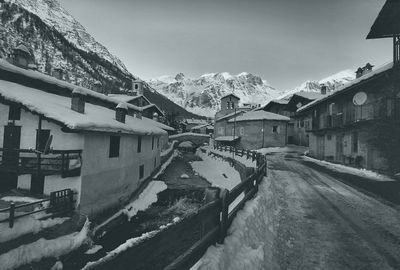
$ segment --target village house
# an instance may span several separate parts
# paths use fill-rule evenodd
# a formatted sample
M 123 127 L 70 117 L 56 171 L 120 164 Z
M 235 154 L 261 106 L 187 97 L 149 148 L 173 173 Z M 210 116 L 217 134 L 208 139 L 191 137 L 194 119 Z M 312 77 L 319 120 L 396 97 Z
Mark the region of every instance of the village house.
M 120 207 L 142 183 L 154 173 L 160 165 L 161 137 L 168 137 L 165 125 L 142 116 L 142 111 L 139 107 L 119 101 L 85 88 L 79 87 L 38 72 L 18 67 L 0 59 L 0 147 L 0 172 L 1 176 L 0 191 L 4 193 L 16 188 L 27 191 L 34 195 L 47 195 L 51 192 L 68 188 L 76 192 L 77 207 L 83 213 L 92 217 L 110 209 Z
M 393 38 L 393 62 L 387 64 L 375 69 L 369 63 L 356 71 L 356 79 L 337 90 L 298 109 L 299 118 L 306 123 L 304 125 L 309 134 L 310 142 L 310 154 L 314 157 L 348 165 L 379 171 L 388 171 L 395 172 L 399 170 L 399 145 L 398 140 L 400 121 L 400 82 L 399 78 L 400 64 L 400 29 L 396 29 L 398 22 L 391 22 L 390 18 L 398 20 L 389 14 L 393 12 L 392 1 L 387 1 L 371 29 L 367 39 L 389 37 Z
M 206 119 L 202 119 L 188 118 L 189 119 L 184 119 L 184 120 L 180 122 L 180 127 L 181 125 L 182 132 L 187 132 L 191 131 L 192 128 L 200 125 L 204 125 L 209 124 L 207 120 Z
M 278 100 L 273 100 L 268 103 L 264 106 L 259 109 L 264 111 L 271 112 L 290 117 L 290 121 L 288 124 L 288 144 L 293 144 L 305 146 L 309 146 L 308 139 L 308 135 L 304 128 L 304 122 L 300 117 L 298 120 L 296 112 L 299 108 L 311 102 L 316 99 L 320 98 L 326 94 L 326 86 L 321 93 L 300 91 L 288 97 L 283 98 Z
M 191 128 L 191 132 L 195 133 L 204 134 L 213 134 L 214 132 L 214 126 L 212 124 L 206 123 L 208 124 L 204 124 L 196 126 Z
M 221 103 L 221 111 L 217 112 L 215 122 L 214 138 L 217 143 L 233 146 L 244 149 L 257 149 L 265 147 L 276 147 L 286 145 L 287 141 L 287 127 L 290 120 L 288 117 L 261 110 L 255 111 L 249 111 L 245 109 L 242 109 L 238 107 L 239 99 L 228 95 L 222 98 Z M 228 102 L 233 102 L 228 105 Z M 220 117 L 216 118 L 218 114 Z

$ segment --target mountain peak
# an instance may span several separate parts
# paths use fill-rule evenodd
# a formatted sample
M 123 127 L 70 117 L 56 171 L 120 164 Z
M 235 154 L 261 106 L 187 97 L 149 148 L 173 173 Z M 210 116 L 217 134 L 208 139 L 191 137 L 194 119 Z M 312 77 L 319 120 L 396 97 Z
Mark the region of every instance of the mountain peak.
M 253 103 L 257 104 L 267 102 L 282 93 L 269 85 L 266 80 L 263 80 L 259 77 L 247 72 L 243 72 L 236 75 L 232 75 L 228 72 L 221 72 L 219 73 L 207 73 L 202 75 L 197 78 L 191 78 L 180 76 L 164 76 L 154 79 L 149 80 L 148 83 L 159 92 L 181 106 L 194 113 L 209 116 L 214 116 L 220 105 L 220 98 L 226 94 L 233 93 L 240 97 L 242 103 Z

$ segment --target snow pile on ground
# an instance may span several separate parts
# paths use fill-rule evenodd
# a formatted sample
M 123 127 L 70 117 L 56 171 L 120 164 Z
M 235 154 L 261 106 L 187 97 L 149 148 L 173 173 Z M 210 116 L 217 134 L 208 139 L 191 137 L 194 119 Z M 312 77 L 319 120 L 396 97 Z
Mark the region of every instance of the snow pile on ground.
M 40 199 L 30 197 L 12 196 L 4 196 L 6 197 L 1 197 L 0 200 L 10 202 L 20 202 L 31 203 L 36 202 L 42 200 Z
M 259 191 L 255 198 L 247 202 L 243 210 L 239 211 L 231 226 L 228 231 L 228 235 L 225 239 L 223 244 L 209 247 L 204 255 L 190 270 L 236 270 L 249 269 L 253 270 L 274 269 L 273 256 L 272 249 L 275 235 L 274 228 L 274 217 L 277 206 L 274 198 L 273 185 L 266 177 L 259 186 Z
M 77 232 L 54 239 L 48 240 L 42 238 L 30 244 L 19 246 L 19 247 L 1 255 L 0 256 L 0 264 L 2 270 L 14 269 L 20 266 L 34 262 L 38 262 L 43 259 L 53 257 L 57 258 L 79 248 L 84 244 L 89 243 L 90 239 L 88 236 L 90 223 L 87 219 L 84 225 L 80 232 Z
M 333 170 L 339 172 L 346 173 L 366 178 L 376 181 L 396 181 L 396 180 L 384 175 L 371 171 L 364 169 L 355 168 L 339 164 L 332 163 L 327 161 L 319 160 L 310 157 L 304 156 L 303 155 L 303 159 L 310 161 L 325 167 L 331 170 Z
M 143 211 L 147 209 L 150 205 L 157 201 L 157 194 L 166 189 L 167 189 L 167 185 L 164 182 L 160 181 L 151 181 L 149 184 L 139 196 L 138 198 L 129 204 L 122 210 L 124 214 L 128 216 L 128 220 L 129 220 L 136 215 L 138 211 Z
M 234 159 L 238 161 L 247 167 L 251 168 L 255 168 L 256 166 L 256 161 L 252 161 L 252 159 L 247 159 L 246 155 L 245 155 L 241 157 L 235 154 Z M 228 151 L 220 151 L 217 149 L 206 148 L 207 151 L 229 158 L 233 158 L 233 153 L 231 153 Z
M 191 148 L 193 147 L 193 143 L 190 141 L 183 141 L 185 142 L 181 142 L 178 146 L 178 147 L 183 148 Z
M 308 151 L 308 147 L 293 145 L 287 145 L 289 146 L 281 147 L 271 147 L 258 149 L 257 152 L 258 152 L 265 155 L 266 154 L 276 153 L 287 152 L 298 152 L 303 153 L 306 151 Z
M 172 150 L 173 152 L 174 146 L 178 141 L 173 141 L 170 145 L 168 149 L 165 150 L 160 153 L 160 157 L 162 158 L 168 155 L 169 155 L 169 154 Z
M 208 156 L 207 154 L 203 152 L 199 150 L 195 153 L 202 158 L 202 161 L 195 161 L 191 163 L 193 170 L 206 179 L 214 186 L 230 190 L 232 189 L 241 182 L 240 174 L 227 162 L 220 158 L 212 156 Z M 224 173 L 227 177 L 223 176 Z
M 136 215 L 138 211 L 143 211 L 147 209 L 150 205 L 157 201 L 157 194 L 163 190 L 167 189 L 167 185 L 161 181 L 151 181 L 145 189 L 140 193 L 138 198 L 137 198 L 122 209 L 109 218 L 99 225 L 94 229 L 94 233 L 102 228 L 110 222 L 115 219 L 121 215 L 126 215 L 129 221 Z
M 47 215 L 43 212 L 34 214 L 19 218 L 15 220 L 13 228 L 10 228 L 8 222 L 0 223 L 0 243 L 6 242 L 27 234 L 31 233 L 35 234 L 45 229 L 62 223 L 69 218 L 52 218 L 40 220 Z M 0 220 L 6 219 L 10 215 L 7 213 L 0 213 Z M 16 212 L 16 215 L 20 215 L 20 212 Z
M 172 223 L 169 223 L 165 225 L 160 226 L 159 230 L 156 230 L 145 233 L 138 237 L 133 238 L 129 239 L 124 243 L 119 246 L 113 250 L 107 253 L 107 255 L 96 261 L 92 262 L 88 262 L 81 270 L 85 270 L 94 269 L 99 266 L 113 259 L 121 253 L 125 251 L 139 243 L 145 240 L 154 236 L 177 222 L 181 221 L 180 220 L 179 218 L 174 218 Z
M 161 175 L 165 170 L 171 163 L 173 159 L 179 155 L 179 151 L 175 150 L 174 152 L 168 160 L 163 164 L 162 165 L 160 169 L 153 177 L 153 179 L 157 179 L 159 175 Z

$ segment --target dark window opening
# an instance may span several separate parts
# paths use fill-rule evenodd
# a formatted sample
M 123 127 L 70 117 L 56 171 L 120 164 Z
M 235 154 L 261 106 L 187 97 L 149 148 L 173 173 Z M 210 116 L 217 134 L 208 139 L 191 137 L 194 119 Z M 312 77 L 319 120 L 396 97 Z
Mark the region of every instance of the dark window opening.
M 358 152 L 358 134 L 359 133 L 355 132 L 353 133 L 352 134 L 352 149 L 354 153 Z
M 120 156 L 119 155 L 120 149 L 120 136 L 110 136 L 109 154 L 110 159 L 111 158 Z
M 142 136 L 138 136 L 138 139 L 137 152 L 140 153 L 142 148 Z
M 157 162 L 156 156 L 154 159 L 154 168 L 156 168 Z
M 331 140 L 332 139 L 332 135 L 330 134 L 327 135 L 327 140 Z
M 144 176 L 144 165 L 140 165 L 139 168 L 139 179 L 142 179 Z
M 273 126 L 272 131 L 273 133 L 277 133 L 278 131 L 278 126 Z
M 135 85 L 135 89 L 138 89 L 138 85 L 136 83 Z
M 157 137 L 157 149 L 159 149 L 160 144 L 159 143 L 160 139 L 159 141 L 159 137 Z
M 10 105 L 9 108 L 9 112 L 8 119 L 11 120 L 20 120 L 21 114 L 21 108 L 19 106 L 15 105 Z
M 44 151 L 46 144 L 49 139 L 50 135 L 50 130 L 44 129 L 40 130 L 37 130 L 37 150 L 42 151 Z

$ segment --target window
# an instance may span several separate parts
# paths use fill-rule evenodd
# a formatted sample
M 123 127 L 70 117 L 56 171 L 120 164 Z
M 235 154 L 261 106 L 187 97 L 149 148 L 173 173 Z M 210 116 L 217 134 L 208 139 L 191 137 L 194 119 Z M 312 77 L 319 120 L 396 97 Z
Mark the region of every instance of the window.
M 40 134 L 38 129 L 37 131 L 37 150 L 42 151 L 44 151 L 46 144 L 49 139 L 50 135 L 50 130 L 44 129 L 40 130 Z
M 239 132 L 241 136 L 244 136 L 244 127 L 240 127 Z
M 353 132 L 352 135 L 352 152 L 357 153 L 358 151 L 358 132 Z
M 11 120 L 20 120 L 21 114 L 21 108 L 18 106 L 14 105 L 10 105 L 9 108 L 9 114 L 8 119 Z
M 142 144 L 142 136 L 139 135 L 138 138 L 137 152 L 140 153 L 141 152 Z
M 156 137 L 152 136 L 152 150 L 154 150 L 154 146 L 155 138 Z
M 230 109 L 230 102 L 227 102 L 227 109 Z
M 159 142 L 161 141 L 159 139 L 161 138 L 157 137 L 157 148 L 158 150 L 160 146 Z
M 137 91 L 138 88 L 138 84 L 134 84 L 136 85 L 134 86 Z
M 142 179 L 144 176 L 144 165 L 140 165 L 139 168 L 139 179 Z
M 330 134 L 327 135 L 327 139 L 329 142 L 332 138 L 332 135 Z
M 156 156 L 154 159 L 154 168 L 156 168 L 157 162 Z
M 231 105 L 231 109 L 234 109 L 234 103 L 232 101 Z
M 278 133 L 279 131 L 278 130 L 278 126 L 273 126 L 272 129 L 273 134 L 274 133 Z
M 110 159 L 111 158 L 120 156 L 119 155 L 120 149 L 120 136 L 110 136 L 109 154 Z

